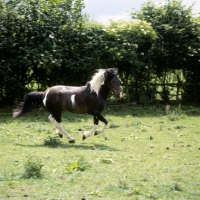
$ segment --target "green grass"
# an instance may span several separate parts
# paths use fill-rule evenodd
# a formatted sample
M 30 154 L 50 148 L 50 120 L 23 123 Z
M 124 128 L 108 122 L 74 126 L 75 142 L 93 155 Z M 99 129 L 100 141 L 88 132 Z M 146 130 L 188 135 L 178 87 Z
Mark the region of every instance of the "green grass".
M 10 199 L 19 200 L 24 199 L 59 200 L 63 199 L 71 200 L 75 200 L 83 198 L 87 199 L 99 199 L 108 200 L 115 199 L 119 200 L 134 199 L 154 199 L 167 200 L 171 199 L 186 200 L 200 200 L 200 107 L 185 106 L 181 107 L 181 112 L 176 112 L 178 106 L 166 110 L 164 105 L 151 106 L 153 107 L 127 106 L 108 106 L 103 113 L 109 123 L 104 133 L 86 139 L 82 142 L 82 135 L 84 131 L 90 130 L 93 126 L 93 120 L 91 116 L 87 115 L 77 115 L 66 112 L 63 113 L 63 126 L 76 140 L 76 144 L 69 144 L 66 138 L 58 139 L 55 133 L 55 129 L 48 119 L 48 113 L 44 111 L 36 111 L 16 119 L 12 119 L 11 114 L 11 110 L 0 110 L 0 199 Z M 27 163 L 29 163 L 28 168 L 28 172 L 37 172 L 40 176 L 24 176 L 27 172 Z M 30 158 L 36 159 L 30 164 Z

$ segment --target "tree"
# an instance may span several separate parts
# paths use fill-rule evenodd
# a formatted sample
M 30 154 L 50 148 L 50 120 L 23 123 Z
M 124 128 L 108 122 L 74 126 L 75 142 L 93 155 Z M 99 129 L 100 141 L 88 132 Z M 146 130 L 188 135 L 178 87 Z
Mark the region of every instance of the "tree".
M 144 21 L 140 20 L 126 21 L 121 20 L 116 22 L 115 21 L 111 21 L 110 25 L 103 30 L 106 32 L 107 39 L 106 40 L 106 46 L 107 52 L 104 56 L 104 59 L 106 59 L 109 66 L 115 67 L 119 69 L 120 77 L 122 80 L 126 96 L 126 101 L 139 100 L 142 95 L 144 89 L 150 78 L 151 66 L 149 62 L 149 53 L 152 46 L 157 36 L 155 32 L 152 28 L 150 24 Z
M 177 77 L 177 81 L 179 81 L 180 77 L 176 72 L 180 69 L 184 75 L 186 75 L 191 65 L 191 61 L 196 63 L 194 57 L 200 54 L 199 43 L 199 36 L 198 25 L 195 21 L 192 15 L 192 6 L 188 7 L 183 5 L 181 0 L 167 0 L 162 4 L 156 4 L 150 0 L 142 6 L 141 11 L 133 12 L 131 17 L 134 19 L 146 20 L 144 21 L 150 22 L 153 28 L 156 32 L 158 36 L 156 43 L 152 48 L 151 59 L 154 72 L 160 80 L 166 83 L 167 78 L 168 74 L 174 73 Z M 167 90 L 163 87 L 163 91 Z
M 199 103 L 200 101 L 200 17 L 198 17 L 194 19 L 194 27 L 193 31 L 195 32 L 194 36 L 190 43 L 188 45 L 188 55 L 186 59 L 185 57 L 186 66 L 184 69 L 184 75 L 186 84 L 184 87 L 184 89 L 183 100 L 187 102 Z
M 20 99 L 30 86 L 38 85 L 38 89 L 43 89 L 53 84 L 58 83 L 60 79 L 59 74 L 60 70 L 65 71 L 66 61 L 66 56 L 70 55 L 69 51 L 73 50 L 73 41 L 76 34 L 82 25 L 82 9 L 84 5 L 82 0 L 47 0 L 39 0 L 35 1 L 31 0 L 25 0 L 21 1 L 17 0 L 10 0 L 8 1 L 1 1 L 0 7 L 1 11 L 0 16 L 0 34 L 1 42 L 0 49 L 1 53 L 0 58 L 0 70 L 2 73 L 1 86 L 0 101 L 6 101 L 7 104 L 12 104 L 16 99 Z M 66 43 L 66 47 L 62 46 Z

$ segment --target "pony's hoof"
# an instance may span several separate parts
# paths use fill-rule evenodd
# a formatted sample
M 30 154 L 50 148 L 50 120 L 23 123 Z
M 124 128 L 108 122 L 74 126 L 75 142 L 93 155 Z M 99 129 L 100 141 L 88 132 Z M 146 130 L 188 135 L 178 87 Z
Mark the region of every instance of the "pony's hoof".
M 100 134 L 100 132 L 99 131 L 95 131 L 94 134 L 95 136 Z
M 84 136 L 83 134 L 82 140 L 85 140 L 86 138 L 85 134 Z
M 75 140 L 73 139 L 68 141 L 70 143 L 75 143 Z
M 60 138 L 63 138 L 63 135 L 59 133 L 60 134 L 58 134 Z

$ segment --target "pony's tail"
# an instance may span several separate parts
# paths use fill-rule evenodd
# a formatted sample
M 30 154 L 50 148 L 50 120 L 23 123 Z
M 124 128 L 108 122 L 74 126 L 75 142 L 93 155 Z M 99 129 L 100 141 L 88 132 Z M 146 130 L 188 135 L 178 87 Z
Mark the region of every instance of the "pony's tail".
M 25 97 L 24 102 L 20 103 L 17 108 L 13 110 L 13 116 L 14 118 L 19 117 L 24 114 L 28 112 L 30 112 L 35 109 L 41 107 L 39 106 L 43 106 L 43 100 L 42 95 L 43 97 L 43 92 L 32 92 L 28 93 Z

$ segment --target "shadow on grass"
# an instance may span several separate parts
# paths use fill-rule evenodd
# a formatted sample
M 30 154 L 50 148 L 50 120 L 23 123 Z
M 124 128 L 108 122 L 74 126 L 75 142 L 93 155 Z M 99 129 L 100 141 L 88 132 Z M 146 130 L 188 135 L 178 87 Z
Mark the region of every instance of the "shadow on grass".
M 15 144 L 15 145 L 23 147 L 38 148 L 43 148 L 60 149 L 71 149 L 73 148 L 79 150 L 77 149 L 92 150 L 101 150 L 114 151 L 118 151 L 118 149 L 114 148 L 113 147 L 102 144 L 90 144 L 92 143 L 88 144 L 66 144 L 68 143 L 64 144 L 62 143 L 60 144 L 56 145 L 58 146 L 53 146 L 41 144 Z

